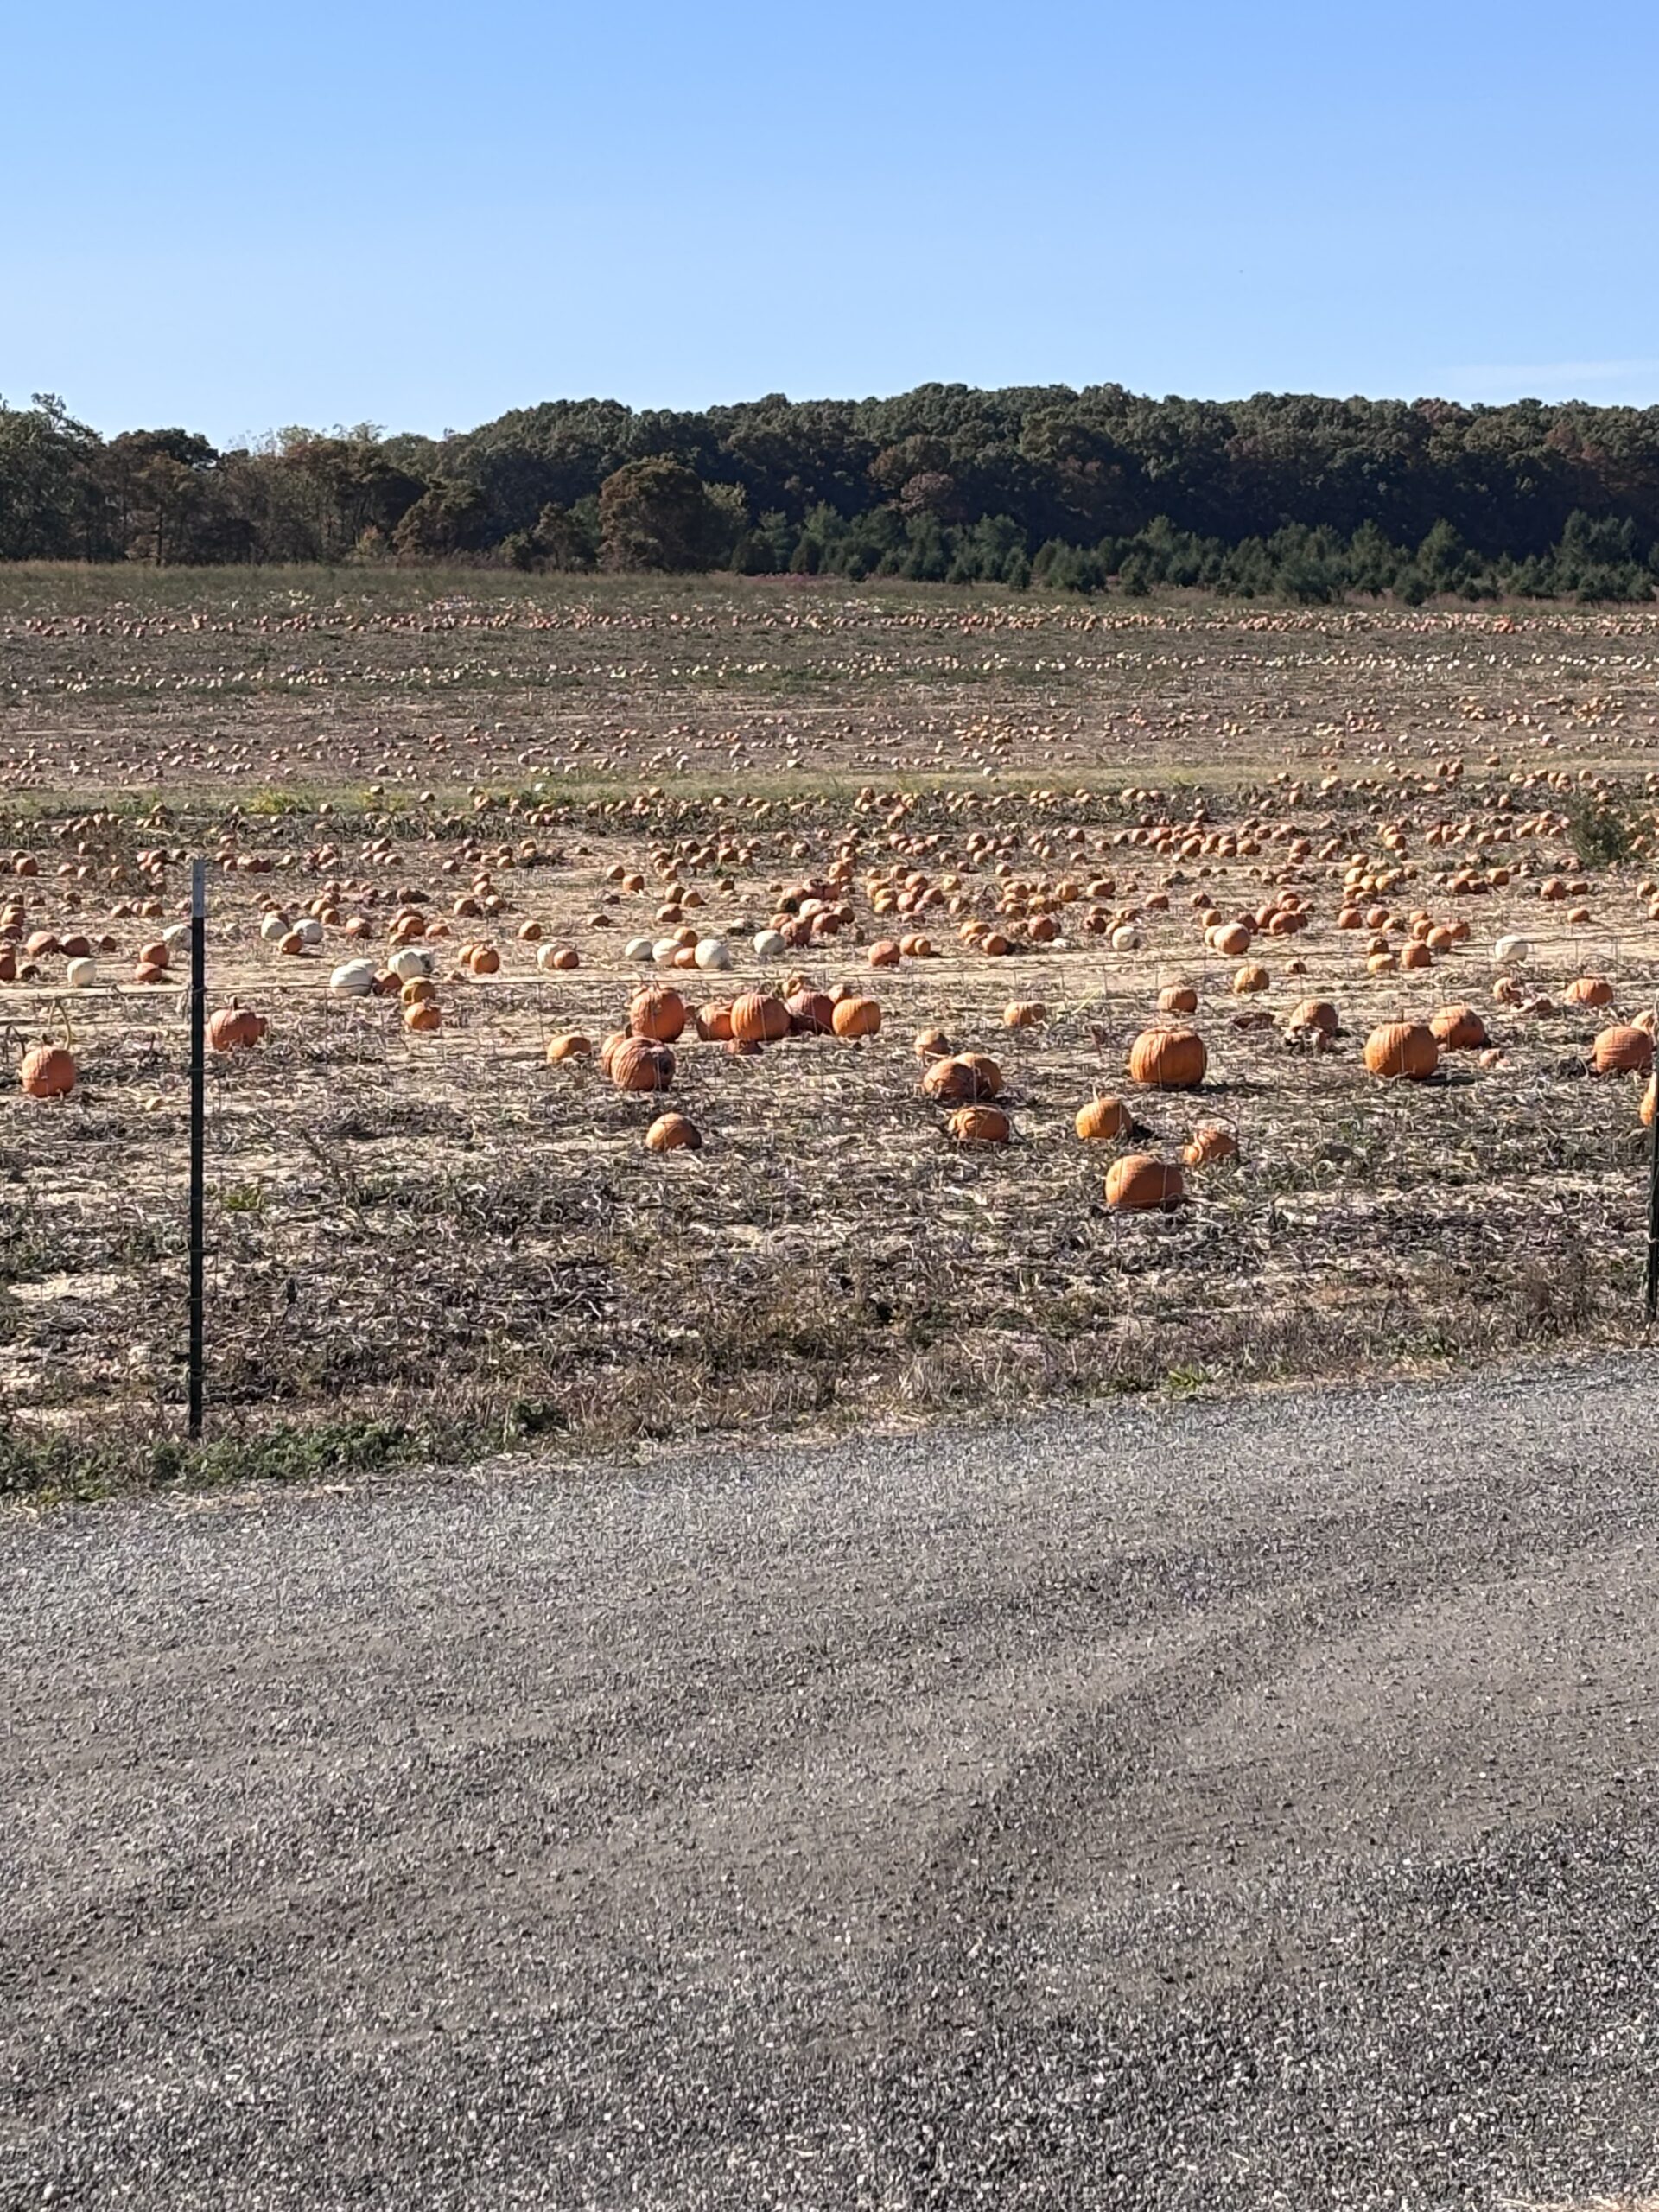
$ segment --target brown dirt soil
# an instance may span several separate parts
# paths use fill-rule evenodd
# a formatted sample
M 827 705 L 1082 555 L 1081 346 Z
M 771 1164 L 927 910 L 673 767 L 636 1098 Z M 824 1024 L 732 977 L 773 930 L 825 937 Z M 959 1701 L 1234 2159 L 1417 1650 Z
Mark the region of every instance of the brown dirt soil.
M 1656 619 L 1643 613 L 1137 610 L 985 594 L 311 575 L 117 575 L 26 569 L 0 579 L 0 926 L 22 972 L 0 992 L 6 1072 L 0 1120 L 0 1490 L 168 1472 L 181 1395 L 188 1039 L 181 944 L 162 986 L 131 982 L 137 950 L 187 912 L 189 855 L 211 859 L 210 1000 L 266 1014 L 266 1039 L 210 1065 L 210 1394 L 219 1437 L 374 1433 L 378 1449 L 459 1450 L 525 1435 L 609 1441 L 758 1421 L 866 1420 L 1013 1396 L 1288 1376 L 1631 1333 L 1646 1185 L 1637 1076 L 1588 1077 L 1584 1057 L 1599 1029 L 1651 1009 L 1659 952 L 1653 866 Z M 622 948 L 682 926 L 724 939 L 730 970 L 669 976 L 693 1006 L 798 976 L 880 1000 L 878 1037 L 797 1037 L 747 1058 L 685 1032 L 669 1098 L 616 1091 L 590 1059 L 546 1065 L 551 1035 L 621 1027 L 643 969 Z M 931 1025 L 1001 1063 L 1013 1142 L 963 1147 L 918 1085 L 913 1034 Z M 411 1035 L 393 998 L 331 998 L 336 962 L 386 957 L 392 915 L 411 906 L 433 923 L 440 1030 Z M 1492 1053 L 1449 1052 L 1427 1084 L 1378 1083 L 1360 1058 L 1373 1024 L 1466 1000 L 1484 1016 Z M 1109 1212 L 1103 1171 L 1123 1148 L 1176 1159 L 1201 1122 L 1235 1134 L 1238 1160 L 1188 1171 L 1188 1203 L 1170 1216 Z M 1134 1091 L 1127 1052 L 1175 980 L 1194 985 L 1210 1064 L 1196 1092 Z M 69 1035 L 81 1079 L 67 1101 L 23 1098 L 15 1072 L 28 1045 Z M 1307 926 L 1223 957 L 1201 924 L 1295 903 Z M 753 944 L 815 885 L 840 924 L 769 960 Z M 1398 963 L 1416 916 L 1470 930 L 1418 969 L 1367 970 L 1374 939 Z M 92 988 L 69 990 L 61 952 L 28 953 L 35 932 L 111 940 Z M 265 904 L 337 916 L 299 957 L 260 937 Z M 1140 1130 L 1113 1146 L 1077 1141 L 1078 1107 L 1122 1093 Z M 692 1116 L 704 1148 L 652 1154 L 642 1137 L 665 1103 Z M 1323 1052 L 1286 1022 L 1308 996 L 1335 1002 L 1343 1030 Z M 934 954 L 872 969 L 870 944 L 918 930 Z M 1611 980 L 1610 1007 L 1566 1000 L 1583 975 Z M 975 917 L 1012 944 L 992 958 L 961 935 Z M 574 944 L 575 973 L 539 969 L 542 945 Z M 1344 886 L 1379 925 L 1339 929 Z M 493 975 L 466 969 L 473 941 L 499 953 Z M 1493 944 L 1513 932 L 1530 949 L 1500 968 Z M 1004 1026 L 1016 1001 L 1046 1010 L 1030 1027 Z

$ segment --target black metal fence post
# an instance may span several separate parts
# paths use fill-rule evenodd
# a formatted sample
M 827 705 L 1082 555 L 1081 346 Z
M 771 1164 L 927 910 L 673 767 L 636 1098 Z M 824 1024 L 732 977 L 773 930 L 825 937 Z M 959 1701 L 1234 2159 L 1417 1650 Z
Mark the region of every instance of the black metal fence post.
M 190 1010 L 191 1071 L 189 1241 L 188 1433 L 193 1440 L 200 1437 L 203 1416 L 205 1236 L 206 929 L 206 863 L 199 858 L 193 862 Z

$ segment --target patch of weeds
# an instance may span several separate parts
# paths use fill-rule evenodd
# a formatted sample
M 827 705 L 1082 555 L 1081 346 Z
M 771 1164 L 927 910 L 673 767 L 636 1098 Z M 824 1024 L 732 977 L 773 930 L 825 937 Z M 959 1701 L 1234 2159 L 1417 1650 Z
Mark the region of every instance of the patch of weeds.
M 1592 800 L 1586 797 L 1576 799 L 1568 809 L 1569 835 L 1580 867 L 1594 868 L 1620 864 L 1632 857 L 1637 826 L 1605 799 Z
M 516 1400 L 508 1408 L 504 1427 L 510 1440 L 524 1440 L 568 1432 L 572 1425 L 568 1413 L 557 1403 L 543 1398 L 524 1397 Z
M 378 1471 L 435 1456 L 440 1441 L 405 1422 L 370 1420 L 276 1426 L 256 1435 L 230 1436 L 200 1444 L 165 1437 L 135 1445 L 124 1435 L 77 1436 L 13 1425 L 0 1435 L 0 1497 L 91 1500 L 124 1488 L 206 1488 L 251 1482 L 305 1482 Z
M 219 1203 L 222 1211 L 233 1214 L 256 1214 L 263 1211 L 264 1202 L 264 1189 L 261 1183 L 255 1181 L 247 1184 L 228 1186 L 219 1192 Z

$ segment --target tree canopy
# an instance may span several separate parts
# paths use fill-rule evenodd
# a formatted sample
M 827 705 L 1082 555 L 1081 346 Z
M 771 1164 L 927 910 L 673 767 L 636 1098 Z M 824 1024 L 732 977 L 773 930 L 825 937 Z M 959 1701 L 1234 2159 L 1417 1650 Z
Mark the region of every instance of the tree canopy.
M 185 429 L 134 429 L 100 438 L 50 394 L 0 410 L 0 559 L 137 560 L 162 563 L 391 558 L 498 561 L 530 568 L 732 569 L 745 575 L 790 572 L 1136 591 L 1175 585 L 1318 600 L 1356 591 L 1403 594 L 1516 593 L 1646 600 L 1659 579 L 1659 410 L 1526 401 L 1495 407 L 1264 393 L 1233 403 L 1147 397 L 1115 385 L 982 390 L 933 384 L 891 398 L 793 402 L 780 395 L 697 412 L 631 410 L 612 400 L 550 401 L 440 440 L 356 428 L 281 430 L 255 448 L 219 450 Z

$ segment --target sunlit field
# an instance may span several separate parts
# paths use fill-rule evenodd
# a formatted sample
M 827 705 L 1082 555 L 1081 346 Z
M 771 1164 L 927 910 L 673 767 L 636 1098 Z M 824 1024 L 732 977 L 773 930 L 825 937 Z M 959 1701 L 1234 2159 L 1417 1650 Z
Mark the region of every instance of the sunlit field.
M 385 572 L 18 569 L 0 572 L 0 1481 L 17 1494 L 237 1471 L 297 1473 L 550 1441 L 566 1450 L 763 1423 L 896 1421 L 1038 1395 L 1178 1388 L 1510 1353 L 1637 1328 L 1647 1179 L 1641 1118 L 1659 945 L 1654 856 L 1659 610 L 1274 611 L 787 580 L 654 582 Z M 208 1006 L 258 1039 L 209 1055 L 208 1443 L 183 1449 L 189 860 L 209 860 Z M 1191 1089 L 1133 1080 L 1131 1049 L 1147 1030 L 1196 1033 L 1203 1075 Z M 1145 1046 L 1135 1066 L 1169 1076 L 1192 1049 Z M 655 1150 L 648 1133 L 671 1113 L 697 1139 Z

